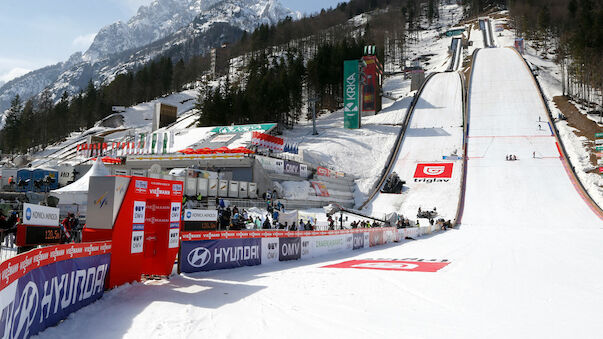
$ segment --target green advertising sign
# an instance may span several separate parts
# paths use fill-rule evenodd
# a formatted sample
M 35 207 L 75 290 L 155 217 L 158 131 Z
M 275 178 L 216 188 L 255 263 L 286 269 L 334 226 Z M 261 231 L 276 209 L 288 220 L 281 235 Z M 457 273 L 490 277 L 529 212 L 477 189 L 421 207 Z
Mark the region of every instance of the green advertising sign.
M 231 133 L 243 133 L 251 131 L 268 131 L 273 128 L 276 127 L 276 123 L 269 123 L 265 124 L 259 124 L 243 125 L 227 126 L 215 127 L 210 131 L 218 134 Z
M 596 151 L 603 151 L 603 146 L 596 146 Z
M 344 128 L 353 129 L 360 128 L 359 99 L 359 83 L 358 60 L 344 60 L 344 67 L 343 91 L 344 99 Z
M 595 137 L 598 138 L 603 138 L 603 133 L 595 133 Z

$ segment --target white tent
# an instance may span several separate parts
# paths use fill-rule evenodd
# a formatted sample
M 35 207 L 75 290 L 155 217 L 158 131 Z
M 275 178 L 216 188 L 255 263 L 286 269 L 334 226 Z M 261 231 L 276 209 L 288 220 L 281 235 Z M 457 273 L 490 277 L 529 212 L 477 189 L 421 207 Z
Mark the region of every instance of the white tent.
M 59 204 L 70 204 L 87 205 L 87 197 L 89 186 L 90 177 L 95 176 L 110 176 L 110 171 L 104 165 L 101 160 L 98 158 L 88 172 L 79 179 L 71 184 L 56 190 L 52 190 L 50 195 L 59 198 Z

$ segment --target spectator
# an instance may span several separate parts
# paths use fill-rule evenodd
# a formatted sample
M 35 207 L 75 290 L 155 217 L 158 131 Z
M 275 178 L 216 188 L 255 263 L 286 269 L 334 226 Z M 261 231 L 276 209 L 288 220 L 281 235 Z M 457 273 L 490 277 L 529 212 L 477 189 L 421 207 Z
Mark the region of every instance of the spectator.
M 274 220 L 278 220 L 279 216 L 279 212 L 276 210 L 274 210 L 272 214 L 272 216 Z
M 255 223 L 255 228 L 257 229 L 261 229 L 262 227 L 262 223 L 259 216 L 257 218 L 256 216 Z
M 67 243 L 71 242 L 71 223 L 70 221 L 71 213 L 68 213 L 68 214 L 61 222 L 62 237 L 62 241 L 60 242 Z
M 263 225 L 262 223 L 262 228 L 266 230 L 269 230 L 270 228 L 270 220 L 267 215 L 266 217 L 266 221 L 265 219 Z
M 300 219 L 299 224 L 299 226 L 298 230 L 301 231 L 305 230 L 305 225 L 303 219 Z

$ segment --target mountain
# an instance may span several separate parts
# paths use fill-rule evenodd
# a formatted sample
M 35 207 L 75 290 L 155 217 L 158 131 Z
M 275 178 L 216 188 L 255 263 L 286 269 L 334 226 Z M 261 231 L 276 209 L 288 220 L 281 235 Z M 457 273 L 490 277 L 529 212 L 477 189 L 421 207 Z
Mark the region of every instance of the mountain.
M 0 113 L 8 108 L 12 99 L 18 93 L 24 101 L 37 95 L 47 87 L 57 99 L 64 90 L 74 95 L 92 79 L 97 85 L 109 83 L 117 74 L 123 73 L 142 65 L 159 56 L 168 56 L 174 58 L 189 58 L 195 55 L 202 54 L 224 42 L 232 42 L 239 38 L 243 31 L 251 31 L 260 24 L 274 24 L 288 16 L 297 19 L 302 15 L 286 8 L 277 0 L 156 0 L 147 6 L 141 6 L 133 17 L 125 23 L 120 21 L 104 27 L 97 33 L 91 46 L 83 53 L 75 53 L 66 61 L 42 68 L 10 81 L 0 88 Z

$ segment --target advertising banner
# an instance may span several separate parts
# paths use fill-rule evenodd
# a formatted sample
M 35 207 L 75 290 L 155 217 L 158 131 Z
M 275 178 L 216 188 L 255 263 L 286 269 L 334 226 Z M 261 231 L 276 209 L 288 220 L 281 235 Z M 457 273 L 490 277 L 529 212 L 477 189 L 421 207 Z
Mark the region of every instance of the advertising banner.
M 354 233 L 353 236 L 353 250 L 361 249 L 365 247 L 364 244 L 364 233 Z
M 325 167 L 317 167 L 316 170 L 316 175 L 321 175 L 324 177 L 330 177 L 331 175 L 331 170 Z
M 259 124 L 243 125 L 229 126 L 215 127 L 210 131 L 218 134 L 231 133 L 243 133 L 253 131 L 263 131 L 267 132 L 276 127 L 276 123 L 269 123 L 265 124 Z
M 340 235 L 330 235 L 317 237 L 311 244 L 312 246 L 310 252 L 313 257 L 320 256 L 330 253 L 334 253 L 339 252 L 346 249 L 346 239 L 349 235 L 351 246 L 353 235 L 351 234 L 342 234 Z
M 300 177 L 305 178 L 307 178 L 309 173 L 308 174 L 308 169 L 307 165 L 303 164 L 300 164 L 299 170 L 300 174 L 299 172 Z
M 299 163 L 287 160 L 284 160 L 284 173 L 287 174 L 298 176 L 300 175 L 300 165 Z
M 185 209 L 183 218 L 184 222 L 183 231 L 207 231 L 214 230 L 217 228 L 218 210 L 205 210 Z
M 29 203 L 23 203 L 23 224 L 29 225 L 48 226 L 59 226 L 59 209 L 57 208 L 31 204 Z
M 381 230 L 376 230 L 378 231 L 373 231 L 369 232 L 369 241 L 370 247 L 381 245 L 383 244 L 383 231 Z
M 425 163 L 423 164 L 417 164 L 417 166 L 414 174 L 414 178 L 451 178 L 452 174 L 453 167 L 453 163 Z
M 360 128 L 359 105 L 359 83 L 358 60 L 346 60 L 344 63 L 343 93 L 344 97 L 344 128 L 353 129 Z
M 261 264 L 268 264 L 275 263 L 279 262 L 279 240 L 276 238 L 262 238 L 261 241 L 262 248 L 261 253 L 262 251 Z
M 301 258 L 301 237 L 284 237 L 279 239 L 279 261 L 297 260 Z
M 245 238 L 243 239 L 228 239 L 214 240 L 192 241 L 184 241 L 181 243 L 180 266 L 182 272 L 189 273 L 203 271 L 207 271 L 257 265 L 261 265 L 261 239 L 255 238 Z
M 66 318 L 71 313 L 93 302 L 101 297 L 104 291 L 105 283 L 105 277 L 109 268 L 111 243 L 96 243 L 83 245 L 62 245 L 31 251 L 1 263 L 2 279 L 0 286 L 0 338 L 27 338 L 34 335 Z
M 315 191 L 317 196 L 329 197 L 329 194 L 326 185 L 323 183 L 316 182 L 312 181 L 311 183 Z

